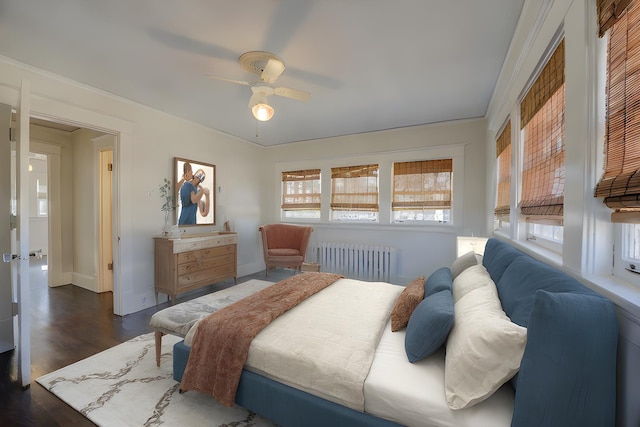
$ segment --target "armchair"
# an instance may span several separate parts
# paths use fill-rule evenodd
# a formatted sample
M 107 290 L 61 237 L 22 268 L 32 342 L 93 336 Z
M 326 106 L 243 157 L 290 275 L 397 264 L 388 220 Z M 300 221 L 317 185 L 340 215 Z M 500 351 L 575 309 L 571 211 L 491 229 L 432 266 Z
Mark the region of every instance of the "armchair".
M 266 269 L 266 276 L 269 277 L 269 270 L 276 267 L 287 267 L 299 270 L 304 262 L 310 236 L 313 228 L 309 226 L 298 226 L 286 224 L 269 224 L 259 227 L 262 237 L 264 258 Z

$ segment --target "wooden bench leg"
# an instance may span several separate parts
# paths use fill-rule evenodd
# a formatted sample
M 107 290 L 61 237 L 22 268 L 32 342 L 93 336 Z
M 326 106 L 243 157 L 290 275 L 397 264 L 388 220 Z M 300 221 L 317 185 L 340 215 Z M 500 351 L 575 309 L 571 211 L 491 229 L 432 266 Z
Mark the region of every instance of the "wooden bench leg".
M 156 357 L 156 361 L 158 368 L 160 365 L 161 353 L 162 339 L 163 333 L 159 331 L 155 331 L 155 343 Z

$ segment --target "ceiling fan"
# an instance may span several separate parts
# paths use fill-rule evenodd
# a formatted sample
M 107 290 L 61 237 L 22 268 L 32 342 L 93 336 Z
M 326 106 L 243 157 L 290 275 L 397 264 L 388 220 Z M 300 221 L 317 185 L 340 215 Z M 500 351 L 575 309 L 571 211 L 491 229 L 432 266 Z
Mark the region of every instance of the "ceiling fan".
M 274 109 L 267 102 L 267 97 L 272 95 L 280 96 L 301 101 L 307 101 L 310 97 L 310 93 L 302 90 L 285 87 L 276 87 L 274 84 L 277 79 L 285 70 L 285 65 L 283 61 L 275 55 L 271 53 L 263 51 L 249 51 L 241 55 L 238 60 L 242 68 L 247 71 L 261 76 L 259 80 L 251 82 L 236 80 L 213 76 L 208 76 L 214 79 L 247 86 L 250 86 L 253 93 L 249 101 L 249 107 L 257 120 L 264 121 L 268 121 L 273 117 Z

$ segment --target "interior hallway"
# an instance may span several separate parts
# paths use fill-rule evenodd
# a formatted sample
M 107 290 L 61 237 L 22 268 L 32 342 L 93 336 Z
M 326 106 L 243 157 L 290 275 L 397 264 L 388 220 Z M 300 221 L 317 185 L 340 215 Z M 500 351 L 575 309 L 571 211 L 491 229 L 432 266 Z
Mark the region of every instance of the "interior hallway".
M 32 381 L 29 389 L 22 391 L 16 382 L 17 366 L 14 350 L 0 355 L 0 426 L 93 426 L 94 424 L 35 382 L 36 378 L 99 352 L 142 334 L 150 332 L 149 319 L 156 312 L 167 307 L 167 303 L 122 317 L 113 315 L 113 296 L 111 292 L 99 294 L 71 285 L 52 288 L 47 287 L 47 272 L 41 267 L 46 266 L 46 257 L 40 260 L 31 258 L 31 345 Z M 252 279 L 276 281 L 292 276 L 291 270 L 276 269 L 267 280 L 264 271 L 237 279 L 239 283 Z M 229 280 L 177 297 L 178 303 L 233 285 L 233 281 Z

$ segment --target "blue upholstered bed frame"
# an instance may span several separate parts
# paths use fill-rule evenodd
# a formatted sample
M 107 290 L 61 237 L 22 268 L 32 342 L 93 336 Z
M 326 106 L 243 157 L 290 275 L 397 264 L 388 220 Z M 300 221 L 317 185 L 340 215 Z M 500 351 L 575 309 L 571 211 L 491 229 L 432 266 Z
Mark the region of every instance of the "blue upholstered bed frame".
M 348 408 L 285 385 L 249 371 L 243 370 L 236 396 L 236 403 L 241 406 L 270 420 L 283 427 L 328 427 L 400 427 L 399 424 Z M 181 341 L 174 345 L 173 370 L 173 376 L 176 381 L 181 381 L 188 360 L 190 348 Z
M 528 256 L 509 244 L 493 238 L 487 242 L 483 259 L 483 264 L 496 284 L 503 308 L 512 321 L 527 328 L 527 343 L 518 374 L 511 382 L 516 391 L 512 425 L 519 427 L 537 427 L 544 425 L 570 427 L 614 427 L 616 415 L 616 353 L 618 337 L 618 327 L 615 307 L 611 301 L 580 284 L 577 280 L 558 270 Z M 244 370 L 236 399 L 238 404 L 281 425 L 294 427 L 359 426 L 391 427 L 397 424 L 335 404 Z M 188 359 L 189 348 L 181 342 L 174 346 L 174 378 L 180 381 Z

